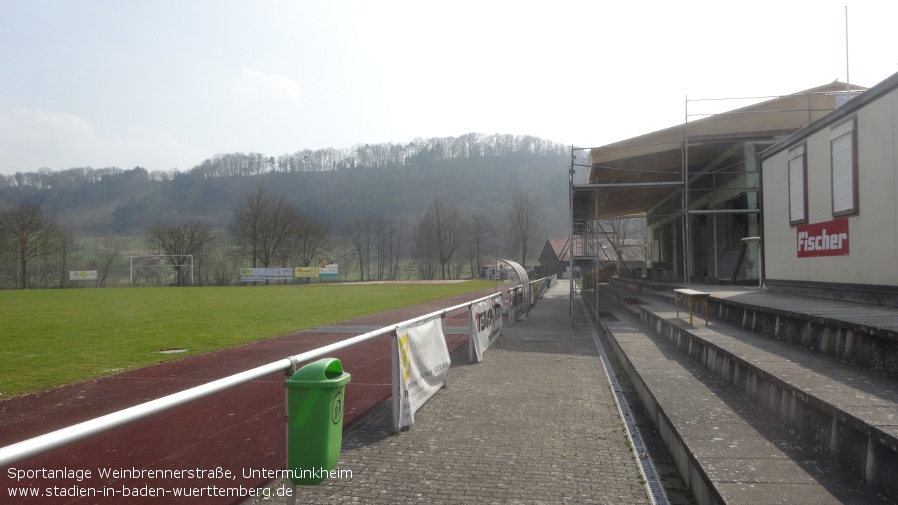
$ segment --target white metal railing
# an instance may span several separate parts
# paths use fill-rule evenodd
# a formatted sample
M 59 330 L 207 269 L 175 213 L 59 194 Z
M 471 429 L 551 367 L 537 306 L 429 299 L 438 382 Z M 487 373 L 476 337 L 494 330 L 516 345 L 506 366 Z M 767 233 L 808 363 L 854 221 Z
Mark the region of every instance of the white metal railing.
M 7 466 L 16 462 L 141 419 L 279 371 L 293 372 L 298 364 L 313 360 L 334 352 L 395 331 L 398 327 L 437 317 L 462 309 L 495 296 L 491 294 L 477 299 L 388 326 L 322 347 L 286 358 L 176 393 L 32 438 L 0 448 L 0 466 Z M 396 389 L 398 385 L 394 384 L 392 388 Z

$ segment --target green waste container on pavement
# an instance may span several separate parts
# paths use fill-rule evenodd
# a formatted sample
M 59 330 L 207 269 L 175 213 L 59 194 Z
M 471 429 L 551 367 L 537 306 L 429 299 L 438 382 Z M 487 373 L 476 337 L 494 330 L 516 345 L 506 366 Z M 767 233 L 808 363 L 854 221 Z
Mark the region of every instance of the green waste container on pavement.
M 287 468 L 290 479 L 295 485 L 316 485 L 325 480 L 331 470 L 335 469 L 341 451 L 345 384 L 350 381 L 351 375 L 343 371 L 340 361 L 334 358 L 324 358 L 302 367 L 286 380 L 287 410 Z

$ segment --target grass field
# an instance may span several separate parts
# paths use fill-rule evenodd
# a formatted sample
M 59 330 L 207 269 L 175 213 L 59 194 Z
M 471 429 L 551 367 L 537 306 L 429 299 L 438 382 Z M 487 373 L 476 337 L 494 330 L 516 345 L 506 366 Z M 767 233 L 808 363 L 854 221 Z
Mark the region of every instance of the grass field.
M 0 399 L 168 360 L 251 342 L 321 325 L 492 287 L 488 280 L 445 284 L 365 284 L 232 287 L 101 289 L 0 291 Z M 164 355 L 156 352 L 168 349 L 188 349 L 187 353 Z

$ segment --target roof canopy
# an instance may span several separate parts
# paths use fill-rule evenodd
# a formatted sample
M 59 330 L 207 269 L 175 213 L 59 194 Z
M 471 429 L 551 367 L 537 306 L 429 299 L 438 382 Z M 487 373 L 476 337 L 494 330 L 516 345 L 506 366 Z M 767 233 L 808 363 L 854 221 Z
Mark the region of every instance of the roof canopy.
M 666 196 L 681 189 L 684 181 L 683 168 L 688 156 L 689 171 L 698 170 L 732 148 L 734 144 L 750 141 L 769 141 L 790 134 L 835 109 L 837 104 L 837 95 L 845 95 L 847 85 L 834 80 L 833 83 L 701 119 L 590 150 L 587 183 L 574 185 L 573 206 L 574 222 L 582 222 L 597 216 L 601 219 L 646 212 Z M 862 90 L 866 88 L 853 86 L 851 90 Z M 682 148 L 688 141 L 688 153 Z

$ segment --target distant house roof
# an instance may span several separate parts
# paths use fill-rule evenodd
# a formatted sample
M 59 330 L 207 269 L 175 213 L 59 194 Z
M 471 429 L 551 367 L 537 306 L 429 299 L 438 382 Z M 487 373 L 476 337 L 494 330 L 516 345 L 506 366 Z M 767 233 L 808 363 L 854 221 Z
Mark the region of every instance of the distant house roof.
M 568 261 L 570 258 L 570 249 L 568 246 L 569 242 L 569 238 L 548 238 L 548 242 L 557 257 L 564 261 Z
M 539 263 L 549 262 L 553 262 L 557 260 L 569 262 L 570 260 L 570 247 L 568 247 L 569 239 L 567 238 L 548 238 L 545 244 L 539 259 Z
M 588 221 L 596 208 L 602 218 L 644 213 L 670 192 L 678 190 L 681 184 L 684 159 L 683 146 L 688 138 L 688 162 L 690 167 L 709 163 L 720 154 L 721 146 L 745 141 L 772 140 L 788 135 L 822 117 L 836 108 L 836 95 L 844 94 L 847 88 L 846 84 L 836 81 L 829 84 L 679 125 L 590 150 L 589 165 L 586 184 L 574 185 L 574 221 Z M 866 89 L 852 85 L 851 90 Z

